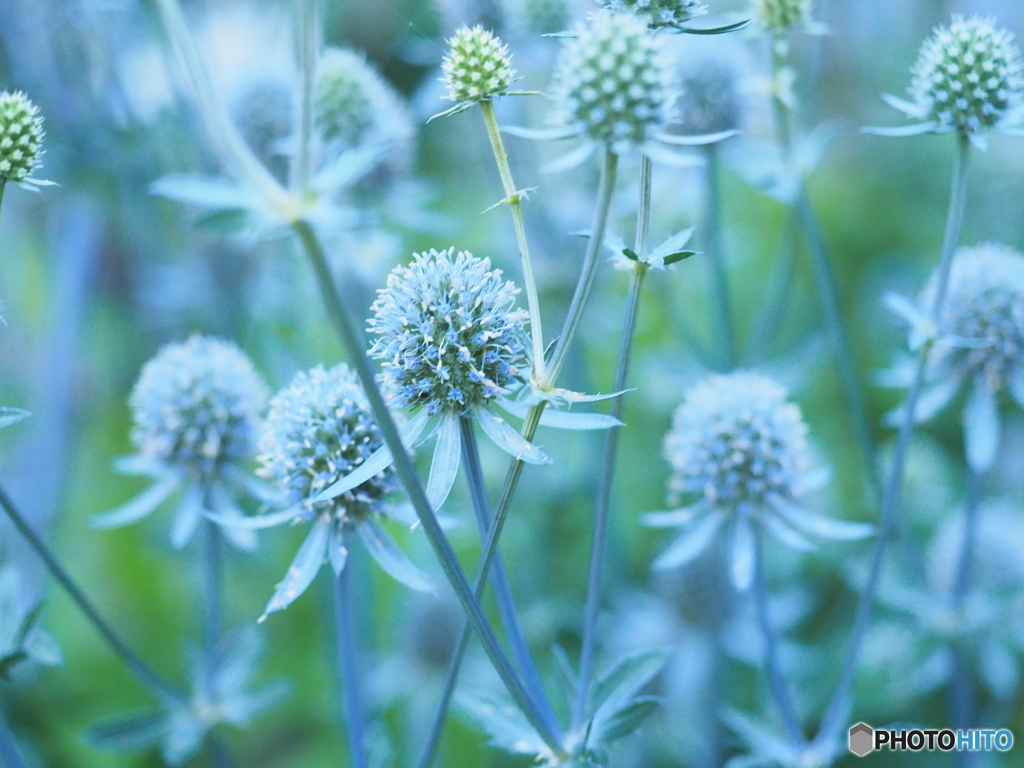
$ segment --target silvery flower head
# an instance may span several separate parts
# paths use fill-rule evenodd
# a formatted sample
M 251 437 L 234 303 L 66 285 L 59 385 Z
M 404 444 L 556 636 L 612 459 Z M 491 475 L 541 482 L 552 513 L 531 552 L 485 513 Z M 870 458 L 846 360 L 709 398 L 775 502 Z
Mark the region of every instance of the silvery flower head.
M 616 13 L 634 13 L 645 21 L 651 29 L 668 28 L 678 28 L 695 17 L 706 13 L 706 6 L 695 0 L 598 0 L 599 4 L 604 8 Z
M 305 591 L 327 558 L 338 575 L 346 565 L 350 537 L 357 532 L 371 554 L 389 574 L 414 589 L 431 590 L 430 582 L 406 557 L 376 521 L 395 512 L 387 497 L 399 488 L 393 471 L 386 462 L 343 492 L 324 499 L 323 492 L 357 470 L 364 471 L 374 465 L 369 460 L 382 449 L 383 439 L 356 375 L 344 363 L 327 370 L 322 365 L 296 374 L 291 383 L 271 399 L 265 429 L 259 443 L 260 475 L 274 482 L 283 491 L 285 510 L 245 519 L 242 524 L 258 529 L 303 520 L 314 523 L 291 566 L 266 607 L 264 616 L 288 606 Z
M 505 93 L 514 81 L 516 72 L 511 65 L 511 56 L 507 45 L 489 31 L 479 25 L 472 27 L 462 26 L 448 42 L 450 47 L 442 62 L 443 82 L 447 89 L 447 98 L 459 104 L 490 100 Z
M 735 63 L 722 57 L 706 56 L 686 67 L 680 74 L 677 97 L 672 112 L 672 125 L 685 135 L 713 134 L 739 129 L 743 118 L 744 105 L 740 89 L 740 74 Z
M 212 513 L 224 520 L 240 518 L 231 489 L 262 495 L 260 490 L 239 467 L 253 457 L 268 390 L 250 360 L 234 343 L 196 334 L 183 343 L 168 344 L 144 366 L 129 398 L 134 424 L 131 437 L 139 453 L 119 460 L 116 466 L 121 472 L 151 476 L 158 481 L 139 497 L 110 512 L 92 519 L 93 525 L 100 528 L 121 527 L 146 517 L 180 488 L 184 491 L 172 529 L 171 542 L 179 549 L 191 539 L 205 514 Z M 255 549 L 254 533 L 221 524 L 220 529 L 231 542 L 242 549 Z
M 974 247 L 961 248 L 955 255 L 950 269 L 947 292 L 929 353 L 927 374 L 929 386 L 920 397 L 915 418 L 925 422 L 948 404 L 965 383 L 970 389 L 962 412 L 968 461 L 976 471 L 985 472 L 995 460 L 1001 429 L 998 407 L 998 394 L 1005 389 L 1024 408 L 1024 255 L 1004 245 L 992 243 Z M 890 306 L 916 326 L 930 324 L 926 316 L 934 301 L 938 278 L 937 270 L 922 293 L 917 308 L 896 296 L 888 297 Z M 905 386 L 910 382 L 904 370 L 898 368 L 889 375 L 893 384 Z M 920 340 L 913 339 L 917 330 L 912 336 L 912 346 L 919 346 Z
M 811 20 L 812 6 L 812 0 L 753 0 L 752 7 L 752 15 L 761 28 L 776 35 L 784 34 L 792 30 L 807 26 Z
M 27 185 L 39 184 L 30 177 L 38 166 L 43 153 L 42 146 L 44 135 L 39 109 L 20 91 L 11 92 L 5 91 L 0 94 L 0 182 L 10 181 Z
M 654 563 L 655 568 L 673 568 L 688 562 L 704 551 L 724 526 L 730 527 L 731 572 L 735 586 L 741 590 L 750 586 L 756 554 L 754 526 L 765 528 L 790 547 L 806 551 L 814 548 L 805 535 L 836 539 L 859 539 L 871 534 L 870 526 L 821 517 L 802 508 L 807 494 L 825 481 L 822 472 L 812 472 L 806 426 L 798 406 L 788 401 L 786 391 L 773 381 L 754 372 L 740 371 L 727 375 L 712 375 L 693 387 L 675 413 L 673 426 L 665 440 L 665 454 L 673 469 L 669 482 L 670 503 L 690 501 L 689 505 L 669 512 L 648 514 L 645 523 L 657 527 L 683 527 L 683 533 Z

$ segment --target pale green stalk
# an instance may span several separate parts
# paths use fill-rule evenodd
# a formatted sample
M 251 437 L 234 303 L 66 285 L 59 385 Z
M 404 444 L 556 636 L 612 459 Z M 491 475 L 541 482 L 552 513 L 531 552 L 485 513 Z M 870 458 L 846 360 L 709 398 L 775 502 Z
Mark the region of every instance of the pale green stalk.
M 21 753 L 13 733 L 4 717 L 2 710 L 0 710 L 0 766 L 4 766 L 4 768 L 27 768 L 27 765 Z
M 705 172 L 706 182 L 706 200 L 703 227 L 703 243 L 712 277 L 719 344 L 721 351 L 723 368 L 730 371 L 735 365 L 735 333 L 733 324 L 728 276 L 723 251 L 721 232 L 721 197 L 719 171 L 720 162 L 718 148 L 713 144 L 702 148 L 706 164 Z
M 365 714 L 362 693 L 359 658 L 356 638 L 352 575 L 351 571 L 355 564 L 351 556 L 340 573 L 333 581 L 336 636 L 345 710 L 345 718 L 348 729 L 348 738 L 353 768 L 368 768 L 368 758 L 364 734 Z

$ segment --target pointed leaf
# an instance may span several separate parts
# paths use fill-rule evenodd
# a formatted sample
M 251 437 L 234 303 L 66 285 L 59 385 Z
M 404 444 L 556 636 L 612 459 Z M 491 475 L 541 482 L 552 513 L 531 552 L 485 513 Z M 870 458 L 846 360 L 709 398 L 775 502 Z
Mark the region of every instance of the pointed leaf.
M 668 255 L 664 258 L 663 265 L 667 267 L 678 262 L 691 257 L 697 254 L 697 251 L 680 251 Z
M 579 166 L 589 159 L 594 152 L 597 146 L 594 142 L 588 140 L 575 149 L 558 159 L 544 165 L 541 169 L 541 173 L 546 175 L 558 173 L 567 171 Z
M 367 518 L 357 522 L 356 527 L 370 554 L 385 571 L 399 582 L 417 591 L 426 592 L 434 592 L 435 588 L 431 580 L 411 562 L 392 539 L 372 520 Z
M 870 537 L 874 532 L 874 526 L 868 523 L 864 523 L 840 520 L 816 514 L 777 497 L 773 497 L 771 501 L 772 505 L 785 520 L 797 529 L 807 534 L 825 539 L 850 541 L 859 540 Z
M 499 447 L 517 459 L 527 463 L 544 465 L 553 463 L 551 459 L 539 448 L 525 439 L 503 419 L 484 407 L 476 407 L 474 411 L 474 415 L 489 438 Z
M 610 744 L 615 741 L 631 734 L 660 706 L 661 702 L 659 698 L 651 696 L 639 697 L 612 713 L 593 729 L 592 739 L 599 743 Z
M 769 530 L 777 539 L 787 546 L 799 552 L 810 552 L 816 550 L 816 546 L 805 538 L 799 533 L 777 517 L 771 514 L 766 514 L 761 518 Z
M 636 262 L 640 262 L 640 257 L 632 249 L 628 248 L 624 248 L 620 250 L 626 257 L 632 261 Z
M 461 446 L 459 424 L 459 417 L 452 414 L 445 414 L 441 420 L 438 431 L 438 435 L 425 492 L 432 510 L 437 511 L 445 502 L 455 482 L 461 459 Z
M 747 27 L 752 23 L 752 19 L 746 19 L 725 25 L 708 28 L 702 28 L 678 26 L 676 29 L 681 32 L 686 34 L 703 35 L 718 35 L 740 30 Z
M 732 137 L 738 135 L 741 131 L 733 129 L 714 133 L 698 135 L 684 135 L 672 134 L 661 132 L 656 135 L 657 140 L 670 145 L 679 146 L 700 146 L 715 143 Z
M 993 464 L 997 454 L 1001 430 L 1001 423 L 995 394 L 981 377 L 977 377 L 972 385 L 963 410 L 964 438 L 968 464 L 977 474 L 984 474 Z
M 264 529 L 309 518 L 310 512 L 302 507 L 297 506 L 276 512 L 252 516 L 246 516 L 239 518 L 230 518 L 214 513 L 207 513 L 207 518 L 221 526 L 257 530 Z
M 700 167 L 704 165 L 703 157 L 691 154 L 680 154 L 653 141 L 648 141 L 643 146 L 643 152 L 650 160 L 675 168 L 689 168 Z
M 605 414 L 566 411 L 558 410 L 552 407 L 548 407 L 541 413 L 540 426 L 573 430 L 598 430 L 624 425 L 620 420 Z M 504 410 L 518 418 L 525 419 L 529 408 L 520 403 L 501 398 L 497 398 L 497 404 Z
M 19 422 L 31 415 L 28 411 L 18 408 L 4 407 L 0 407 L 0 429 L 10 426 Z
M 58 667 L 63 666 L 64 662 L 63 654 L 60 646 L 56 639 L 49 633 L 37 626 L 33 626 L 26 635 L 23 641 L 24 648 L 31 660 L 37 664 Z
M 668 511 L 649 512 L 641 515 L 641 521 L 643 525 L 653 528 L 664 528 L 681 526 L 690 522 L 705 509 L 701 504 L 691 506 Z
M 90 525 L 95 528 L 102 529 L 109 529 L 121 527 L 137 522 L 150 514 L 165 501 L 180 487 L 181 479 L 177 474 L 169 474 L 127 503 L 113 510 L 103 514 L 94 516 L 90 520 Z
M 328 556 L 332 566 L 335 576 L 340 576 L 344 569 L 347 561 L 348 553 L 348 547 L 342 526 L 333 526 L 328 549 Z
M 112 461 L 114 470 L 120 474 L 148 476 L 157 479 L 162 478 L 172 472 L 165 463 L 151 457 L 136 454 L 117 457 Z
M 730 544 L 730 574 L 734 585 L 739 592 L 747 591 L 752 582 L 756 557 L 756 541 L 754 531 L 749 519 L 744 516 L 739 516 L 733 525 L 732 538 Z
M 921 106 L 888 93 L 882 93 L 881 97 L 886 103 L 910 117 L 920 119 L 926 117 L 927 112 Z
M 171 543 L 175 549 L 181 549 L 192 539 L 201 521 L 207 513 L 204 500 L 204 489 L 201 483 L 191 482 L 186 487 L 181 499 L 172 524 Z
M 575 137 L 582 133 L 582 129 L 578 127 L 563 126 L 557 127 L 538 129 L 528 128 L 516 126 L 501 126 L 501 131 L 516 137 L 532 140 L 542 141 L 561 140 Z
M 691 238 L 696 228 L 691 226 L 678 231 L 667 238 L 661 243 L 650 253 L 649 260 L 653 262 L 656 261 L 663 261 L 670 255 L 675 252 L 679 252 Z
M 247 210 L 256 207 L 256 198 L 250 193 L 223 179 L 202 177 L 190 175 L 169 175 L 158 180 L 149 186 L 151 194 L 202 207 L 223 210 Z
M 939 125 L 934 122 L 928 122 L 924 123 L 897 127 L 864 127 L 861 129 L 862 133 L 881 136 L 894 137 L 906 137 L 918 135 L 934 131 Z
M 246 519 L 244 513 L 239 510 L 231 493 L 219 482 L 214 482 L 209 489 L 209 499 L 214 513 L 224 520 L 225 524 L 218 524 L 218 531 L 236 548 L 245 552 L 254 552 L 258 550 L 258 539 L 253 529 L 231 524 Z
M 313 581 L 325 559 L 332 522 L 327 518 L 320 518 L 315 523 L 301 546 L 284 579 L 278 586 L 259 621 L 264 621 L 268 615 L 286 607 L 301 595 Z
M 666 651 L 661 650 L 628 653 L 616 661 L 598 680 L 594 686 L 591 701 L 591 711 L 596 712 L 609 702 L 613 708 L 618 708 L 622 703 L 631 698 L 644 686 L 657 675 L 664 665 L 667 657 Z
M 117 716 L 100 722 L 90 727 L 85 734 L 86 739 L 96 746 L 115 751 L 134 751 L 144 749 L 160 741 L 166 733 L 168 725 L 168 717 L 165 713 L 143 712 Z
M 982 152 L 986 152 L 988 147 L 988 137 L 976 131 L 972 131 L 968 133 L 968 138 L 971 144 L 977 149 Z
M 715 511 L 710 511 L 689 530 L 678 537 L 654 562 L 652 567 L 657 570 L 664 570 L 682 566 L 690 562 L 704 552 L 714 539 L 725 520 L 723 515 Z

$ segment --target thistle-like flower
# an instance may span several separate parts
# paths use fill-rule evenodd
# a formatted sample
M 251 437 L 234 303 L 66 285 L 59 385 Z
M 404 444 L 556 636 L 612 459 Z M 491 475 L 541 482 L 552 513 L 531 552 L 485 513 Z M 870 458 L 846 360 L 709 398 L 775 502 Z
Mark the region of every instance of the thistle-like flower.
M 184 489 L 172 530 L 172 544 L 180 549 L 191 539 L 204 515 L 211 512 L 224 521 L 241 518 L 231 489 L 259 492 L 239 467 L 253 457 L 268 390 L 249 359 L 234 343 L 195 334 L 185 342 L 167 345 L 144 366 L 129 399 L 134 421 L 132 440 L 139 453 L 119 460 L 116 466 L 121 472 L 151 476 L 158 481 L 140 496 L 117 509 L 93 519 L 93 525 L 100 528 L 124 527 L 147 516 L 179 489 Z M 221 523 L 220 530 L 239 548 L 254 550 L 256 543 L 254 533 Z
M 44 137 L 43 120 L 37 107 L 20 91 L 11 92 L 5 91 L 0 94 L 0 185 L 9 181 L 30 189 L 50 183 L 32 178 L 31 174 L 38 168 L 43 151 L 42 142 Z
M 775 35 L 783 35 L 793 30 L 806 27 L 810 24 L 812 12 L 812 0 L 753 0 L 751 9 L 753 17 L 758 25 L 763 29 Z
M 679 29 L 687 22 L 707 12 L 706 6 L 696 0 L 598 0 L 599 4 L 604 8 L 616 13 L 633 13 L 645 20 L 651 29 L 658 29 L 662 28 Z
M 325 371 L 323 365 L 297 373 L 290 384 L 271 399 L 265 428 L 259 442 L 260 475 L 274 482 L 283 491 L 285 510 L 245 519 L 237 524 L 249 528 L 263 528 L 305 520 L 314 523 L 287 573 L 268 603 L 262 618 L 289 605 L 303 593 L 328 558 L 337 576 L 345 567 L 352 533 L 358 533 L 372 556 L 395 579 L 417 590 L 432 590 L 430 582 L 407 558 L 376 521 L 382 517 L 395 515 L 395 508 L 386 497 L 399 489 L 393 471 L 386 465 L 368 475 L 363 481 L 330 499 L 319 498 L 324 490 L 367 463 L 384 442 L 356 376 L 344 363 Z
M 870 128 L 865 130 L 875 134 L 899 136 L 957 131 L 966 136 L 980 149 L 985 149 L 986 143 L 983 133 L 990 128 L 1019 134 L 1024 100 L 1024 62 L 1010 32 L 996 25 L 995 19 L 954 15 L 949 27 L 937 27 L 922 45 L 917 62 L 912 69 L 913 79 L 908 91 L 912 98 L 909 102 L 887 94 L 883 96 L 891 106 L 922 122 L 899 128 Z
M 740 74 L 735 63 L 722 57 L 707 56 L 690 65 L 680 72 L 678 92 L 671 119 L 672 128 L 685 135 L 716 134 L 739 129 L 743 120 L 744 104 L 740 89 Z
M 723 526 L 731 527 L 731 576 L 737 589 L 744 590 L 750 585 L 756 556 L 754 525 L 765 528 L 785 544 L 806 552 L 815 548 L 804 536 L 850 540 L 864 538 L 872 533 L 871 525 L 834 520 L 811 513 L 802 507 L 807 494 L 824 484 L 828 473 L 812 471 L 806 429 L 799 407 L 788 401 L 785 390 L 768 378 L 745 370 L 726 375 L 712 375 L 692 388 L 676 412 L 672 428 L 665 440 L 665 453 L 674 471 L 669 482 L 669 503 L 691 500 L 692 504 L 672 511 L 646 514 L 643 521 L 651 527 L 685 527 L 683 532 L 654 563 L 656 569 L 679 567 L 695 558 L 710 544 Z
M 515 79 L 516 71 L 511 65 L 511 55 L 507 45 L 489 31 L 478 25 L 472 28 L 463 25 L 448 42 L 450 47 L 441 64 L 444 75 L 441 79 L 447 89 L 447 98 L 459 105 L 468 105 L 506 94 Z
M 916 421 L 926 421 L 942 410 L 966 383 L 969 388 L 963 411 L 964 438 L 968 461 L 976 472 L 985 472 L 996 459 L 1001 430 L 998 403 L 999 392 L 1005 390 L 1024 408 L 1024 255 L 1004 245 L 991 243 L 958 250 L 950 269 L 948 288 L 938 325 L 928 336 L 933 343 L 928 351 L 927 388 L 920 399 L 915 416 Z M 912 325 L 912 347 L 920 347 L 924 340 L 921 329 L 930 326 L 926 313 L 934 300 L 938 277 L 937 271 L 923 290 L 917 306 L 895 295 L 887 296 L 887 303 Z M 897 366 L 885 379 L 896 386 L 908 386 L 911 377 L 908 370 Z M 900 408 L 889 419 L 899 419 Z

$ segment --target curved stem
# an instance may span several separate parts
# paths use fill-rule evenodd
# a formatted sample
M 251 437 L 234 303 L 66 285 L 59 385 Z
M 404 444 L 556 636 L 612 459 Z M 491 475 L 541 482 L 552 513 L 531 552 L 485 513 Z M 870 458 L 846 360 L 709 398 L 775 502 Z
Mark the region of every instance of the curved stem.
M 0 504 L 15 527 L 44 563 L 52 575 L 129 669 L 161 699 L 178 703 L 184 702 L 186 698 L 182 693 L 167 682 L 132 650 L 100 615 L 91 602 L 19 511 L 4 489 L 0 487 Z
M 837 738 L 842 728 L 861 647 L 869 624 L 888 541 L 894 532 L 898 516 L 903 475 L 908 451 L 915 424 L 914 414 L 923 385 L 930 344 L 925 344 L 918 352 L 914 378 L 903 408 L 903 421 L 899 429 L 889 473 L 883 490 L 877 539 L 874 546 L 868 580 L 859 599 L 848 653 L 835 691 L 823 718 L 818 738 L 828 745 Z M 938 325 L 948 286 L 949 273 L 960 236 L 965 209 L 969 170 L 969 141 L 960 134 L 955 155 L 953 178 L 935 295 L 930 311 L 933 322 Z
M 534 381 L 540 381 L 544 379 L 545 362 L 544 357 L 545 346 L 543 336 L 539 297 L 521 208 L 521 195 L 513 180 L 511 170 L 492 102 L 488 100 L 480 102 L 490 142 L 504 190 L 512 214 L 530 315 L 530 324 L 533 356 L 532 363 Z
M 360 380 L 386 443 L 395 459 L 395 468 L 437 557 L 483 646 L 492 664 L 508 689 L 513 700 L 555 755 L 562 759 L 567 755 L 557 736 L 551 732 L 532 703 L 522 684 L 493 634 L 479 603 L 427 499 L 417 471 L 402 443 L 398 429 L 379 389 L 374 372 L 365 354 L 366 345 L 359 328 L 342 302 L 330 272 L 322 246 L 308 223 L 300 219 L 293 226 L 311 262 L 329 318 Z
M 578 730 L 583 724 L 586 714 L 593 663 L 597 618 L 599 610 L 609 521 L 609 505 L 620 431 L 619 426 L 607 429 L 602 467 L 597 494 L 584 617 L 578 687 L 573 712 L 573 731 Z M 651 199 L 651 160 L 645 156 L 642 161 L 640 179 L 640 195 L 634 252 L 640 257 L 640 261 L 634 262 L 625 311 L 612 391 L 619 392 L 626 388 L 639 310 L 642 287 L 649 268 L 645 262 L 650 221 Z M 624 404 L 624 395 L 620 395 L 612 399 L 609 415 L 621 420 Z
M 334 601 L 337 644 L 345 707 L 345 716 L 348 729 L 349 745 L 354 768 L 367 768 L 368 760 L 364 735 L 365 717 L 362 696 L 359 659 L 356 638 L 351 571 L 353 564 L 350 558 L 341 572 L 334 580 Z
M 27 764 L 24 759 L 13 733 L 8 724 L 3 714 L 2 710 L 0 710 L 0 766 L 4 766 L 4 768 L 27 768 Z
M 493 556 L 491 583 L 500 616 L 506 632 L 518 670 L 535 705 L 553 732 L 557 732 L 559 727 L 533 660 L 521 626 L 508 579 L 500 552 L 496 550 Z M 482 546 L 486 544 L 493 522 L 480 460 L 479 450 L 471 416 L 462 416 L 460 420 L 463 460 Z
M 733 325 L 729 284 L 723 251 L 721 235 L 721 197 L 719 173 L 719 155 L 717 147 L 713 144 L 704 147 L 706 188 L 706 201 L 703 226 L 703 242 L 712 276 L 717 323 L 722 366 L 726 370 L 731 370 L 735 365 L 735 333 Z

